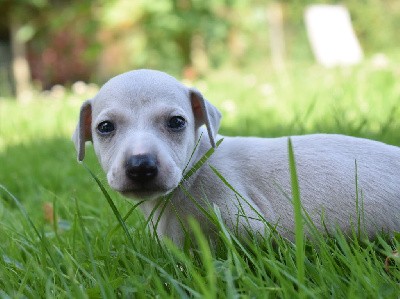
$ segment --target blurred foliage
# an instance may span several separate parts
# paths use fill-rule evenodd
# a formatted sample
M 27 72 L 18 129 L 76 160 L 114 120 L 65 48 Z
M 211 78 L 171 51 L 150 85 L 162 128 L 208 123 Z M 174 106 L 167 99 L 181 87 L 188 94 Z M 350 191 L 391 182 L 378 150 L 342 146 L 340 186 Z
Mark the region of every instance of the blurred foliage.
M 100 18 L 104 29 L 103 36 L 107 43 L 114 41 L 123 42 L 127 48 L 127 54 L 123 58 L 122 64 L 129 64 L 136 67 L 145 67 L 167 69 L 175 74 L 186 67 L 190 73 L 190 67 L 194 66 L 195 71 L 200 72 L 205 71 L 209 65 L 218 66 L 230 58 L 234 58 L 238 64 L 243 60 L 246 45 L 251 41 L 244 41 L 246 32 L 262 24 L 266 20 L 252 16 L 258 10 L 254 5 L 255 1 L 250 2 L 239 0 L 219 0 L 215 1 L 209 0 L 202 1 L 196 0 L 178 0 L 142 1 L 133 2 L 126 0 L 120 1 L 108 1 L 101 9 Z M 266 36 L 265 31 L 260 34 Z M 266 7 L 260 7 L 263 11 Z
M 29 41 L 29 57 L 34 77 L 43 83 L 45 88 L 57 83 L 66 83 L 78 80 L 93 80 L 100 81 L 114 74 L 130 69 L 143 67 L 160 69 L 189 78 L 195 78 L 207 72 L 211 68 L 215 68 L 227 63 L 239 67 L 262 63 L 268 65 L 270 54 L 267 10 L 272 1 L 250 0 L 160 0 L 156 1 L 104 0 L 97 1 L 83 0 L 0 0 L 0 9 L 6 17 L 0 21 L 0 26 L 4 26 L 13 18 L 17 18 L 23 25 L 20 34 L 22 38 Z M 322 0 L 321 3 L 342 4 L 346 5 L 350 12 L 355 30 L 367 55 L 382 51 L 397 49 L 400 43 L 397 30 L 400 26 L 400 0 L 348 0 L 344 2 L 335 0 Z M 312 60 L 312 54 L 308 44 L 303 19 L 303 13 L 306 6 L 314 2 L 310 0 L 298 1 L 281 0 L 284 15 L 286 50 L 286 57 L 291 60 Z
M 0 24 L 0 29 L 5 27 L 11 29 L 13 22 L 18 24 L 17 38 L 27 43 L 29 61 L 33 79 L 42 87 L 46 88 L 58 83 L 64 84 L 78 80 L 89 80 L 96 63 L 96 55 L 91 55 L 97 44 L 95 32 L 99 29 L 96 19 L 91 17 L 93 1 L 87 0 L 83 1 L 79 0 L 70 1 L 56 0 L 0 0 L 0 9 L 4 16 Z
M 55 84 L 60 84 L 71 83 L 80 80 L 89 81 L 97 63 L 97 59 L 100 49 L 97 40 L 96 33 L 99 28 L 98 21 L 92 15 L 92 1 L 78 1 L 68 6 L 61 1 L 51 5 L 45 15 L 41 20 L 42 23 L 37 27 L 35 38 L 29 43 L 29 57 L 33 78 L 41 82 L 44 88 L 48 88 Z

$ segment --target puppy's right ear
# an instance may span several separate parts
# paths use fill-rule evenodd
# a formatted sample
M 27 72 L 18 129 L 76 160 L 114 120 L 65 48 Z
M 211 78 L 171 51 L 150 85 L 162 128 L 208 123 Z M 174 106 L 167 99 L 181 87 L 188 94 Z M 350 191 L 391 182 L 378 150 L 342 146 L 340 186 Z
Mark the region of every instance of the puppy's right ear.
M 72 137 L 73 142 L 74 142 L 77 153 L 78 161 L 83 161 L 85 154 L 85 141 L 92 141 L 91 127 L 92 117 L 92 109 L 91 100 L 86 100 L 82 105 L 80 110 L 80 114 L 78 123 L 74 133 Z

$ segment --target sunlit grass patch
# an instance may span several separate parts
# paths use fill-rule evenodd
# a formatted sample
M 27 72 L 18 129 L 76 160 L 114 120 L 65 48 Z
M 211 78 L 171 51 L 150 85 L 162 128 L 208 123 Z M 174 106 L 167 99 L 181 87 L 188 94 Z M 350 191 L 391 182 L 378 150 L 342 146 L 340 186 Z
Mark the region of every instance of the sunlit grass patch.
M 400 111 L 398 105 L 400 98 L 400 83 L 396 78 L 400 72 L 398 67 L 394 66 L 388 69 L 375 69 L 366 64 L 356 68 L 324 70 L 317 67 L 297 67 L 290 71 L 287 76 L 280 76 L 266 70 L 262 71 L 252 70 L 240 73 L 230 72 L 223 72 L 214 74 L 204 83 L 206 87 L 205 94 L 208 99 L 216 104 L 222 111 L 223 116 L 222 133 L 237 135 L 254 135 L 268 137 L 319 132 L 340 133 L 358 136 L 363 136 L 398 144 L 400 139 L 393 139 L 395 130 L 399 128 Z M 250 78 L 251 84 L 246 83 Z

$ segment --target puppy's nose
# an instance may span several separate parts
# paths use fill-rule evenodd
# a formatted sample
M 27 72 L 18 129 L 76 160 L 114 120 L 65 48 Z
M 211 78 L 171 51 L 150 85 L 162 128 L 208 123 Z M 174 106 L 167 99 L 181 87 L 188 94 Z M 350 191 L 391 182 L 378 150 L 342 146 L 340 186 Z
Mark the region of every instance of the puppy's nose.
M 126 173 L 127 177 L 136 182 L 143 183 L 151 180 L 157 176 L 158 171 L 157 162 L 155 156 L 151 155 L 145 155 L 134 155 L 128 158 L 126 162 Z

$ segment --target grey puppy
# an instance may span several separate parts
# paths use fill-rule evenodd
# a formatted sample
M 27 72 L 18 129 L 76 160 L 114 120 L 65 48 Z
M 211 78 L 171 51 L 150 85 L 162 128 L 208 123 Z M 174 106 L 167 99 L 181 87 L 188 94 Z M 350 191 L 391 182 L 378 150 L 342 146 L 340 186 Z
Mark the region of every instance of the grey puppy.
M 286 238 L 293 239 L 294 221 L 288 155 L 288 138 L 223 137 L 217 134 L 221 117 L 220 112 L 195 89 L 186 87 L 174 78 L 162 72 L 151 70 L 136 70 L 114 77 L 103 86 L 94 98 L 83 103 L 78 124 L 73 137 L 80 162 L 85 158 L 85 141 L 93 141 L 94 149 L 111 187 L 127 197 L 145 201 L 141 206 L 145 216 L 159 218 L 157 233 L 161 236 L 167 236 L 178 244 L 182 243 L 189 216 L 198 220 L 206 234 L 212 234 L 214 228 L 193 200 L 203 207 L 218 207 L 225 224 L 231 229 L 243 233 L 247 225 L 255 232 L 265 233 L 266 226 L 259 219 L 260 214 Z M 370 237 L 383 230 L 389 232 L 400 229 L 400 148 L 370 140 L 340 135 L 316 134 L 291 137 L 295 154 L 302 205 L 318 228 L 332 230 L 339 226 L 346 234 L 356 227 L 357 217 L 361 215 L 363 229 Z M 184 171 L 191 168 L 220 138 L 225 138 L 204 165 L 187 180 L 182 181 Z M 237 194 L 219 178 L 210 166 L 214 167 L 235 190 Z M 171 198 L 160 215 L 166 195 L 172 193 Z M 180 183 L 185 189 L 177 188 Z

